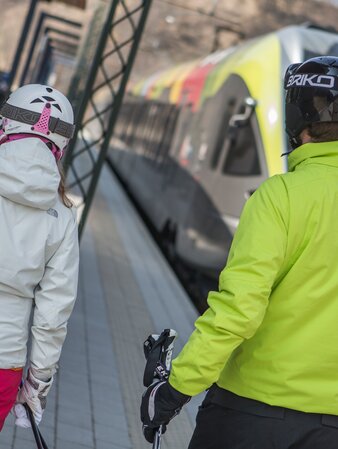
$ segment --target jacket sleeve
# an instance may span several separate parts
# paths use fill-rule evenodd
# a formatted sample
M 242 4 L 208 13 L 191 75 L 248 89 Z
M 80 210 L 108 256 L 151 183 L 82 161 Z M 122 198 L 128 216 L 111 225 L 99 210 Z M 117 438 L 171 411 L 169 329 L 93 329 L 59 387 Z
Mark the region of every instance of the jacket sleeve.
M 263 183 L 245 205 L 229 254 L 227 265 L 220 275 L 218 292 L 210 292 L 208 296 L 208 310 L 195 322 L 195 330 L 179 355 L 173 362 L 169 381 L 172 386 L 182 393 L 193 396 L 201 392 L 216 382 L 224 366 L 232 353 L 245 339 L 249 339 L 253 336 L 263 320 L 268 304 L 270 294 L 282 270 L 287 242 L 288 210 L 288 197 L 282 176 L 276 176 Z
M 44 275 L 35 293 L 35 305 L 31 330 L 32 340 L 30 359 L 31 365 L 47 376 L 52 376 L 55 372 L 67 331 L 67 322 L 73 309 L 77 293 L 79 254 L 77 224 L 74 218 L 69 223 L 62 241 L 57 250 L 46 265 Z

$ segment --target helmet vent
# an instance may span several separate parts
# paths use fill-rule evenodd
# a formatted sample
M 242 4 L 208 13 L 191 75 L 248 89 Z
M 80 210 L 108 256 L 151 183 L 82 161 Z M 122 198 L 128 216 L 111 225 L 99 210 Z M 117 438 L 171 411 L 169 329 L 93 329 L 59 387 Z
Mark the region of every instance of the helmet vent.
M 42 96 L 43 99 L 49 102 L 55 102 L 56 100 L 54 98 L 47 96 Z M 44 102 L 41 98 L 37 98 L 32 101 L 31 100 L 31 104 L 36 103 L 44 103 Z M 53 107 L 54 106 L 57 109 L 62 113 L 62 110 L 59 104 L 57 103 L 51 103 Z
M 55 99 L 51 97 L 47 96 L 43 96 L 41 97 L 50 102 L 52 101 L 55 101 Z
M 62 110 L 60 106 L 58 105 L 60 104 L 54 104 L 53 102 L 52 106 L 56 107 L 62 114 Z

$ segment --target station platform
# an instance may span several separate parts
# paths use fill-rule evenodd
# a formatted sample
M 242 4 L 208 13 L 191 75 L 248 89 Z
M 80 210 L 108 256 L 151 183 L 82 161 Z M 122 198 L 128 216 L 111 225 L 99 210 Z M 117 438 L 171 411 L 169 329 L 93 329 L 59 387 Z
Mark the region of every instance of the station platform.
M 108 168 L 104 167 L 81 243 L 81 254 L 78 299 L 72 316 L 57 375 L 48 399 L 47 406 L 40 429 L 50 449 L 148 449 L 152 447 L 143 438 L 139 415 L 140 398 L 144 389 L 142 382 L 144 366 L 143 342 L 149 334 L 161 332 L 165 328 L 172 327 L 178 331 L 175 353 L 179 351 L 192 331 L 194 322 L 198 314 L 124 192 L 119 183 Z M 203 398 L 197 397 L 190 402 L 170 425 L 162 441 L 162 449 L 186 449 L 193 430 L 197 407 Z M 36 449 L 31 429 L 21 429 L 14 426 L 14 419 L 10 415 L 0 436 L 0 449 Z

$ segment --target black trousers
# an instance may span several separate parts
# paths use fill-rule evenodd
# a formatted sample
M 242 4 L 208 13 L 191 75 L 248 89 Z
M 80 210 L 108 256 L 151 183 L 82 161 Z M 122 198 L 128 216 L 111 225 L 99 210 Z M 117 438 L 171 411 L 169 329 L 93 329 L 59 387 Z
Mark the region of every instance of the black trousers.
M 263 403 L 238 396 L 214 385 L 209 391 L 197 414 L 196 427 L 188 449 L 338 449 L 338 416 L 306 413 L 279 407 L 273 407 Z

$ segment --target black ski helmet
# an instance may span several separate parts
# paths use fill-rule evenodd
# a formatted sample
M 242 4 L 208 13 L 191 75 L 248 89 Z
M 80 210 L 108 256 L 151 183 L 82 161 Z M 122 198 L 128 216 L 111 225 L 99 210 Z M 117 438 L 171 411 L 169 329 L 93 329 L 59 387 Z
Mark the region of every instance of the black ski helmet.
M 285 119 L 286 131 L 290 139 L 292 147 L 295 148 L 300 145 L 299 136 L 302 131 L 311 123 L 324 122 L 338 122 L 338 58 L 330 56 L 312 58 L 302 63 L 289 65 L 285 75 L 284 86 L 286 90 L 285 113 Z

